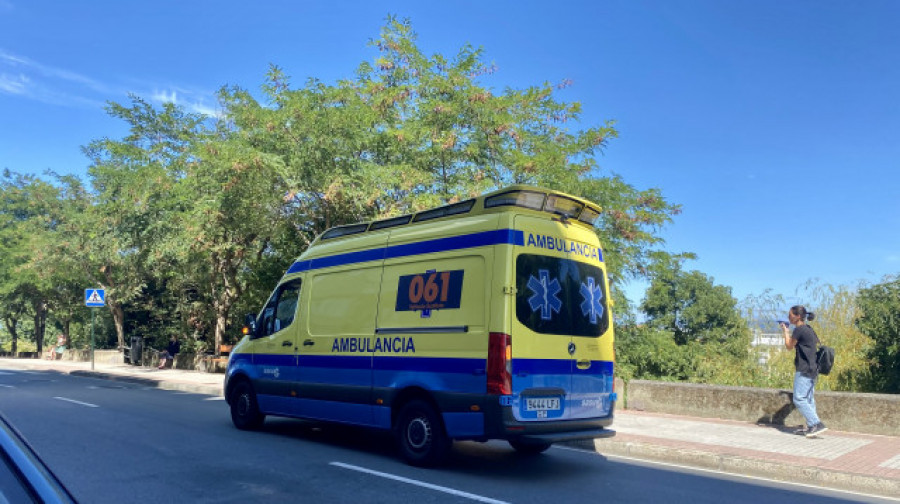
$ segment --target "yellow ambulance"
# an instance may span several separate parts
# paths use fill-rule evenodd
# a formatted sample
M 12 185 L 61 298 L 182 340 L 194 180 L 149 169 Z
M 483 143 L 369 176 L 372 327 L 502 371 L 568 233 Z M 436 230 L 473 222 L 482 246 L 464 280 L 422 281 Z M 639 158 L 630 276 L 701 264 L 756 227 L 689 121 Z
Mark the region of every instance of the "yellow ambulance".
M 246 335 L 230 355 L 225 383 L 225 395 L 234 425 L 240 429 L 259 429 L 267 415 L 319 420 L 394 431 L 403 458 L 413 465 L 434 465 L 447 454 L 453 440 L 506 439 L 517 452 L 541 453 L 555 442 L 611 436 L 615 401 L 613 331 L 607 276 L 602 250 L 593 227 L 601 208 L 590 202 L 555 191 L 526 186 L 512 186 L 476 198 L 396 218 L 331 228 L 318 237 L 287 271 L 258 316 L 248 315 Z

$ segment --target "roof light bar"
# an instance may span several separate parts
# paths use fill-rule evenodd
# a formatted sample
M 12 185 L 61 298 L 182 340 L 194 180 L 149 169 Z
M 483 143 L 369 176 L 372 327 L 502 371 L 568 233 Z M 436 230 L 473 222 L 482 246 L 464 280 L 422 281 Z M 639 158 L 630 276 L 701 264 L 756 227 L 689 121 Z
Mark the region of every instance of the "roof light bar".
M 600 214 L 600 212 L 590 207 L 585 207 L 580 216 L 578 220 L 587 224 L 593 226 Z
M 519 206 L 536 210 L 541 210 L 544 204 L 545 194 L 537 192 L 519 190 L 521 191 L 512 191 L 493 196 L 485 199 L 484 204 L 485 208 L 504 206 Z
M 568 218 L 576 218 L 581 212 L 585 205 L 584 204 L 568 198 L 559 195 L 549 194 L 543 210 L 558 214 Z

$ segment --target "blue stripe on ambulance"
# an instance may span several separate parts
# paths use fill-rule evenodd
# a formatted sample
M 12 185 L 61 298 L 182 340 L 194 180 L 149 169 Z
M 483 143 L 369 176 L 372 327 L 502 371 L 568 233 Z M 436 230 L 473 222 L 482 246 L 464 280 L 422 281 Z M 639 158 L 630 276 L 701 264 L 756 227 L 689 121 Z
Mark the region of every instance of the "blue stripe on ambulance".
M 296 261 L 289 269 L 286 274 L 291 274 L 305 271 L 377 260 L 388 259 L 485 246 L 507 244 L 525 246 L 524 234 L 521 230 L 507 229 L 495 230 L 405 244 L 346 253 L 308 260 Z
M 429 391 L 474 394 L 483 394 L 486 389 L 485 359 L 375 356 L 370 355 L 352 356 L 306 356 L 255 354 L 253 358 L 255 370 L 254 379 L 287 380 L 288 365 L 299 371 L 297 379 L 300 384 L 325 384 L 349 387 L 366 387 L 400 389 L 415 385 Z M 259 401 L 265 411 L 276 411 L 280 414 L 378 427 L 388 429 L 391 425 L 391 412 L 389 407 L 298 397 L 282 397 L 260 394 Z M 479 437 L 485 432 L 481 413 L 461 412 L 443 412 L 447 432 L 456 437 Z M 267 376 L 266 369 L 280 369 L 279 376 Z M 335 383 L 334 370 L 340 370 L 341 383 Z

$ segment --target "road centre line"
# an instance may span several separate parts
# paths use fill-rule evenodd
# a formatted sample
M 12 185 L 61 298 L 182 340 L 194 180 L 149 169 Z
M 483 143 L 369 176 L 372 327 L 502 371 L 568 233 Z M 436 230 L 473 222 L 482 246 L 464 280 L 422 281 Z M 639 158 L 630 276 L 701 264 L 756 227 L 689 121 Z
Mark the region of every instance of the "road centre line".
M 84 406 L 96 408 L 100 406 L 94 404 L 83 402 L 72 399 L 56 396 L 58 397 L 52 397 L 55 399 L 72 403 L 82 405 Z
M 339 462 L 330 462 L 329 465 L 335 466 L 368 474 L 405 483 L 426 488 L 477 501 L 492 504 L 508 504 L 507 502 L 494 499 L 453 489 L 395 475 Z

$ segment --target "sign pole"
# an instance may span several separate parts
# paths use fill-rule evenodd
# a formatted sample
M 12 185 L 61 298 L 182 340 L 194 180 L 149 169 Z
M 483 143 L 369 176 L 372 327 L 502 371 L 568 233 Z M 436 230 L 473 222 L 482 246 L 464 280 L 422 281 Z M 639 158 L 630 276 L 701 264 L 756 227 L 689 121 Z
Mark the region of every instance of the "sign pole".
M 95 346 L 94 333 L 94 326 L 95 314 L 96 310 L 95 308 L 91 308 L 92 317 L 91 318 L 91 370 L 94 371 L 94 350 Z
M 85 289 L 85 305 L 91 309 L 91 370 L 94 371 L 95 329 L 95 308 L 105 306 L 105 289 Z

